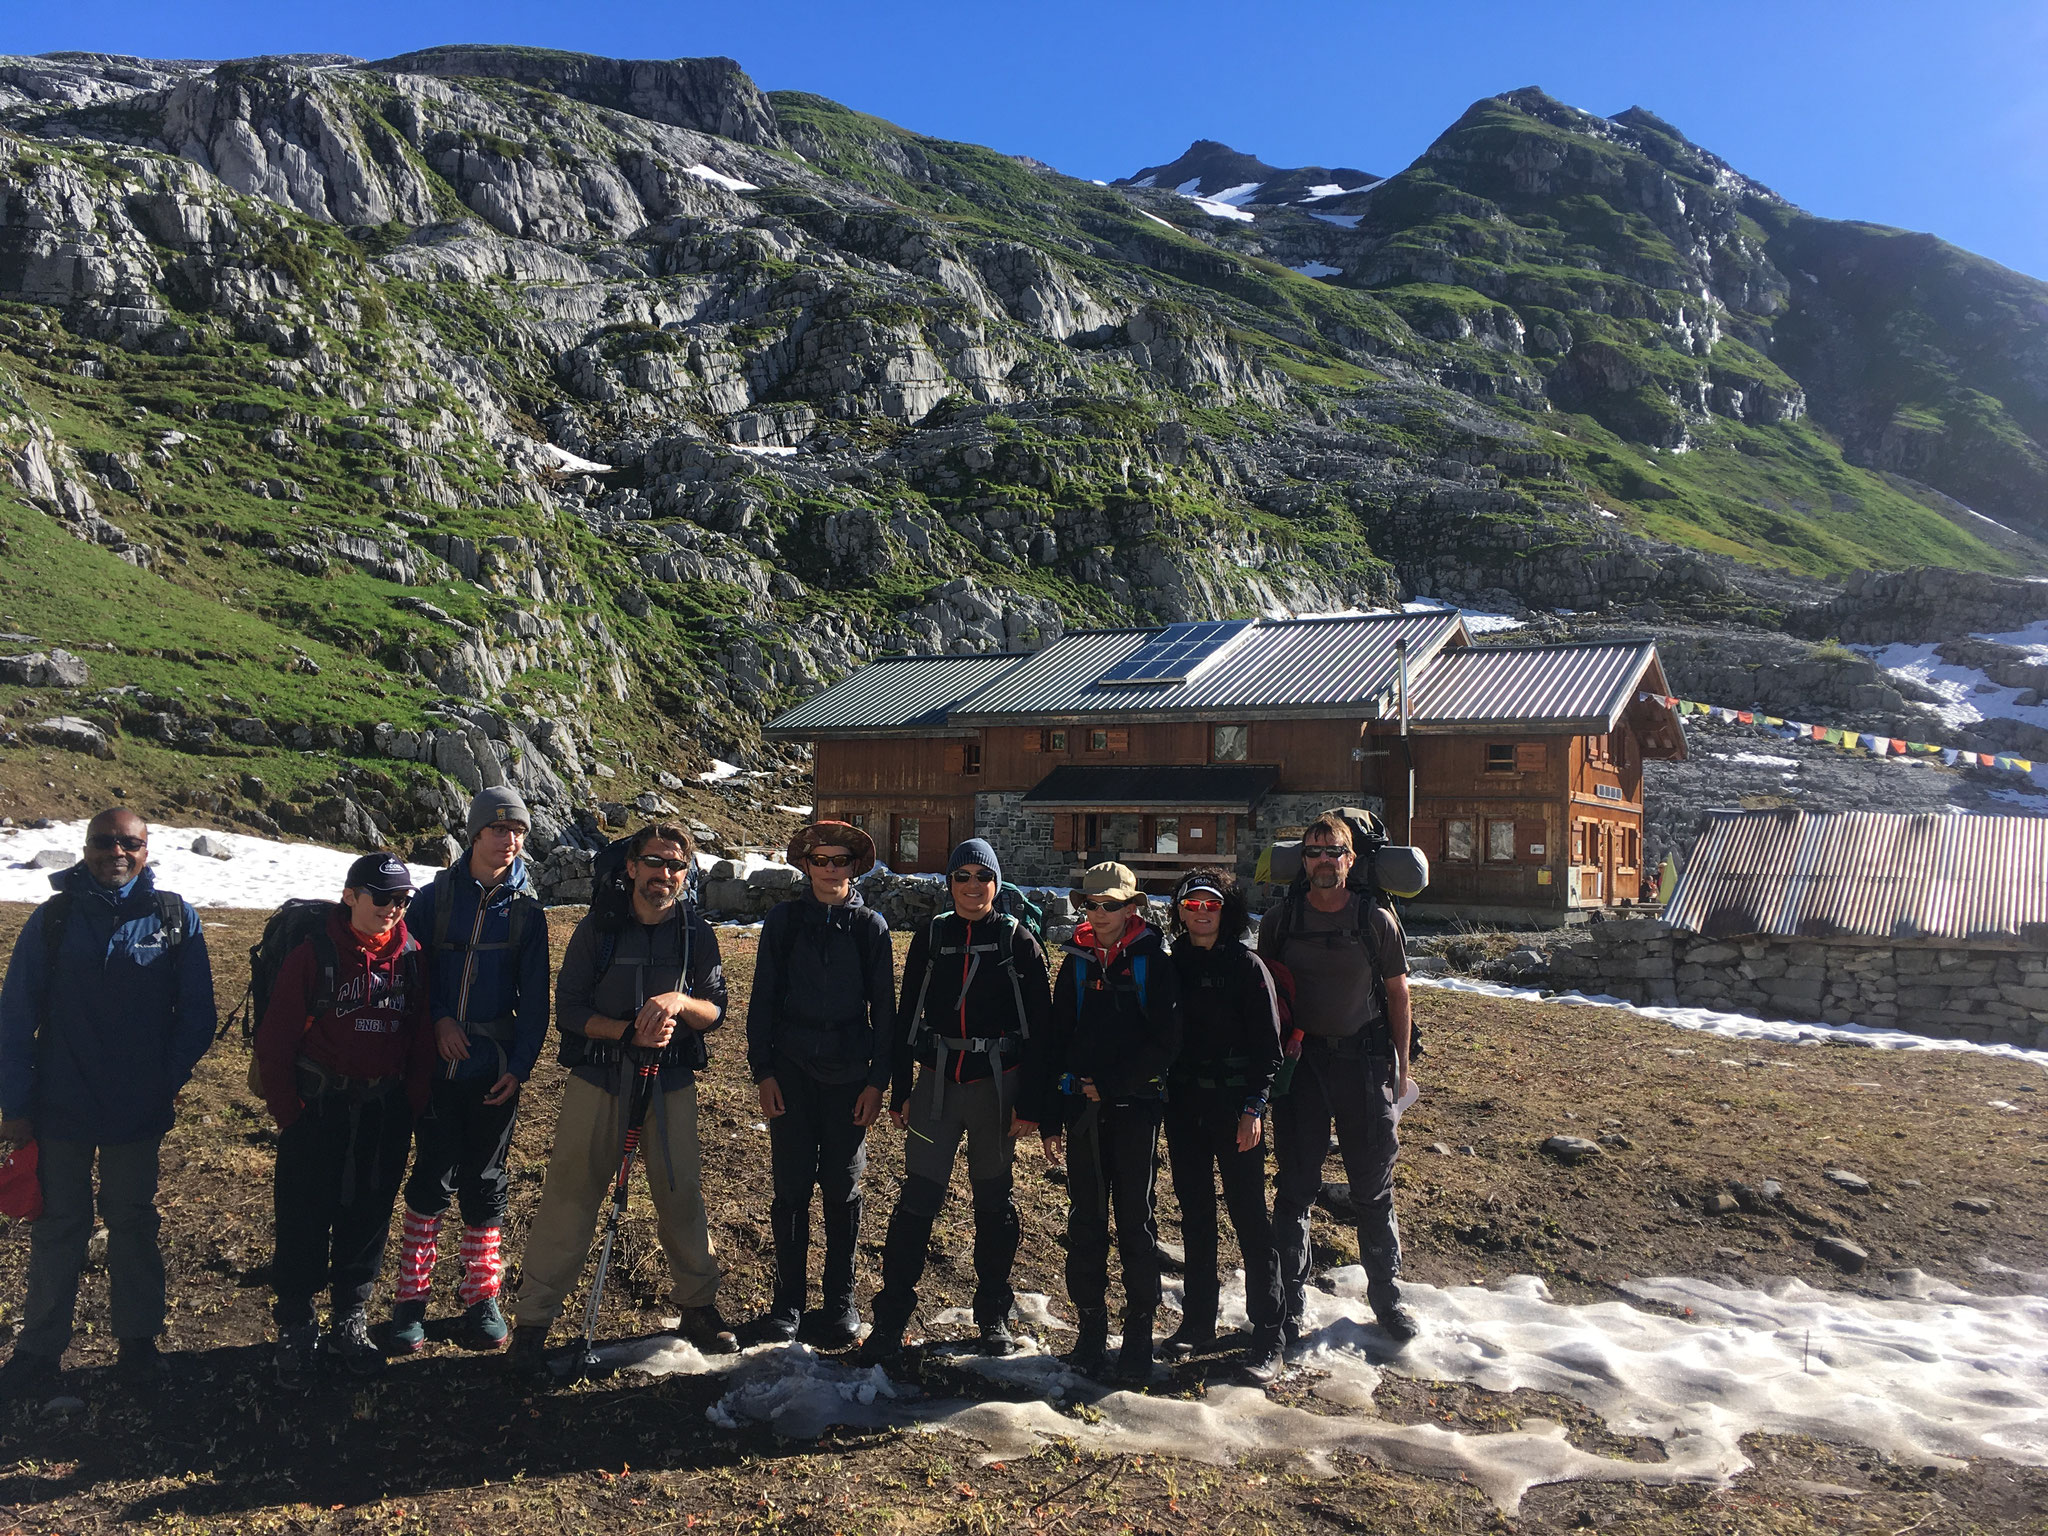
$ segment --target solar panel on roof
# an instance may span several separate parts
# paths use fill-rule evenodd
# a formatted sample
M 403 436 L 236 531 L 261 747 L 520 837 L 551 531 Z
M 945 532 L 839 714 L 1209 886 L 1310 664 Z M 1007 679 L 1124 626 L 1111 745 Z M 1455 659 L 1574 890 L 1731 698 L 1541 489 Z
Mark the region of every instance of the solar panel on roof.
M 1163 684 L 1184 682 L 1204 665 L 1214 659 L 1232 640 L 1252 626 L 1250 620 L 1189 622 L 1170 624 L 1100 676 L 1099 685 Z

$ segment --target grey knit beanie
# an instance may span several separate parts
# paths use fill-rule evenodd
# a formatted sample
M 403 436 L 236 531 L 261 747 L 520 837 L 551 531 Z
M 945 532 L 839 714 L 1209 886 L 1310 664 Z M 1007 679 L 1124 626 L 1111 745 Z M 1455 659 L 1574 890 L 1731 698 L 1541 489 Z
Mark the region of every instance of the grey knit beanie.
M 475 796 L 469 809 L 466 827 L 468 839 L 473 842 L 485 826 L 503 822 L 517 822 L 531 830 L 532 818 L 526 803 L 516 789 L 505 786 L 485 789 Z

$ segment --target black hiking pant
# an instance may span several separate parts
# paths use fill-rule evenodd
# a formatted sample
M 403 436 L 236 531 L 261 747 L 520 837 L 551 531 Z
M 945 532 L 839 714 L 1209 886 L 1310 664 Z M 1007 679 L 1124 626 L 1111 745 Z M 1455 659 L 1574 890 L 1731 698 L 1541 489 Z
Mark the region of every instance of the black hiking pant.
M 428 1111 L 417 1123 L 413 1170 L 403 1189 L 406 1207 L 423 1216 L 439 1217 L 458 1199 L 463 1224 L 476 1229 L 502 1228 L 508 1206 L 509 1184 L 507 1157 L 514 1130 L 520 1095 L 499 1106 L 482 1102 L 496 1079 L 481 1077 L 433 1081 Z
M 978 1327 L 1007 1319 L 1015 1302 L 1011 1274 L 1022 1229 L 1013 1189 L 1014 1142 L 1007 1131 L 1022 1072 L 1011 1066 L 1000 1083 L 993 1077 L 962 1083 L 945 1081 L 933 1066 L 922 1067 L 907 1110 L 904 1184 L 889 1223 L 882 1260 L 882 1285 L 872 1303 L 876 1331 L 898 1337 L 915 1311 L 918 1284 L 926 1267 L 933 1225 L 944 1206 L 961 1139 L 966 1139 L 974 1218 L 973 1262 L 976 1278 L 973 1312 Z
M 1244 1261 L 1247 1315 L 1254 1330 L 1277 1331 L 1281 1318 L 1281 1290 L 1272 1223 L 1266 1204 L 1266 1154 L 1264 1137 L 1249 1151 L 1237 1150 L 1237 1131 L 1245 1095 L 1239 1090 L 1176 1083 L 1171 1087 L 1163 1124 L 1174 1190 L 1180 1208 L 1185 1257 L 1184 1321 L 1196 1332 L 1214 1332 L 1219 1304 L 1217 1178 Z
M 1320 1193 L 1333 1123 L 1347 1174 L 1370 1303 L 1378 1314 L 1399 1302 L 1400 1240 L 1393 1200 L 1393 1167 L 1399 1144 L 1394 1110 L 1396 1069 L 1392 1056 L 1372 1054 L 1364 1037 L 1335 1041 L 1308 1037 L 1288 1091 L 1273 1106 L 1278 1171 L 1274 1218 L 1285 1318 L 1300 1321 L 1311 1260 L 1309 1211 Z
M 1070 1201 L 1066 1282 L 1070 1300 L 1077 1309 L 1106 1308 L 1112 1219 L 1122 1272 L 1126 1321 L 1155 1314 L 1161 1293 L 1154 1200 L 1162 1101 L 1141 1099 L 1118 1102 L 1087 1102 L 1067 1128 L 1067 1166 Z
M 274 1185 L 275 1252 L 272 1267 L 275 1318 L 281 1328 L 314 1322 L 314 1298 L 323 1287 L 329 1289 L 335 1318 L 367 1305 L 377 1279 L 410 1142 L 414 1119 L 402 1085 L 375 1097 L 352 1100 L 347 1093 L 330 1093 L 308 1101 L 300 1117 L 280 1134 Z
M 861 1185 L 866 1163 L 865 1128 L 854 1125 L 854 1109 L 866 1083 L 823 1083 L 784 1057 L 777 1057 L 774 1075 L 783 1099 L 784 1113 L 768 1121 L 773 1185 L 771 1228 L 775 1253 L 775 1278 L 769 1320 L 793 1330 L 800 1323 L 807 1295 L 811 1199 L 815 1188 L 822 1197 L 825 1252 L 822 1281 L 823 1314 L 829 1322 L 858 1323 L 854 1302 L 855 1251 L 863 1204 Z

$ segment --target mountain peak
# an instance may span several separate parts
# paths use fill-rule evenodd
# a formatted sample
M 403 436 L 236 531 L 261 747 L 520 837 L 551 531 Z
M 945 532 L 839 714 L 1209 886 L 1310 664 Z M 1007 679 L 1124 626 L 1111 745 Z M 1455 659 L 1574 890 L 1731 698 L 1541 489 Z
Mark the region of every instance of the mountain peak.
M 1312 201 L 1362 189 L 1384 178 L 1350 167 L 1309 166 L 1286 169 L 1272 166 L 1255 155 L 1241 152 L 1219 141 L 1198 138 L 1179 158 L 1161 165 L 1146 167 L 1111 184 L 1136 189 L 1155 188 L 1236 206 L 1269 206 Z

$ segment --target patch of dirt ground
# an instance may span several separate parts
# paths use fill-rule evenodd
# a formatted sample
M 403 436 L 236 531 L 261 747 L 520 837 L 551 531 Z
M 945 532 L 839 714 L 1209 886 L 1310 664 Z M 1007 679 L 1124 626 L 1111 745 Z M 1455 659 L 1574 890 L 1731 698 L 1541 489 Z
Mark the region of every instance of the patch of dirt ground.
M 18 1405 L 0 1414 L 0 1514 L 22 1531 L 468 1532 L 1523 1531 L 1632 1530 L 1715 1532 L 2048 1530 L 2048 1471 L 1986 1460 L 1943 1471 L 1902 1465 L 1852 1445 L 1752 1435 L 1750 1468 L 1726 1488 L 1577 1483 L 1535 1488 L 1511 1519 L 1468 1484 L 1408 1475 L 1344 1454 L 1320 1477 L 1296 1457 L 1219 1468 L 1169 1457 L 1094 1455 L 1058 1441 L 1028 1457 L 986 1467 L 976 1445 L 948 1434 L 830 1431 L 819 1442 L 783 1442 L 765 1429 L 720 1430 L 704 1414 L 725 1388 L 717 1376 L 621 1377 L 536 1396 L 510 1389 L 493 1364 L 438 1341 L 373 1384 L 282 1398 L 270 1384 L 267 1272 L 274 1131 L 245 1087 L 246 1054 L 230 1037 L 204 1061 L 163 1151 L 162 1198 L 178 1376 L 155 1403 L 133 1401 L 107 1382 L 106 1276 L 87 1274 L 64 1390 L 84 1402 L 66 1415 Z M 1794 1048 L 1693 1035 L 1621 1013 L 1418 990 L 1424 1096 L 1404 1122 L 1399 1184 L 1409 1274 L 1430 1284 L 1488 1284 L 1533 1272 L 1562 1300 L 1614 1299 L 1631 1276 L 1796 1276 L 1813 1285 L 1891 1294 L 1882 1270 L 1911 1268 L 1986 1292 L 2015 1279 L 1976 1267 L 1986 1257 L 2018 1271 L 2048 1271 L 2048 1080 L 2036 1065 L 1978 1054 Z M 756 940 L 747 932 L 720 931 L 735 1008 L 701 1092 L 706 1194 L 728 1279 L 720 1302 L 733 1321 L 764 1304 L 771 1276 L 765 1181 L 767 1146 L 738 1040 Z M 1546 1418 L 1588 1452 L 1623 1459 L 1660 1459 L 1656 1443 L 1618 1435 L 1570 1399 L 1409 1379 L 1389 1370 L 1375 1403 L 1384 1418 L 1480 1434 Z M 639 1185 L 606 1297 L 605 1335 L 622 1339 L 660 1330 L 666 1274 Z M 1015 1279 L 1068 1315 L 1060 1279 L 1065 1196 L 1029 1145 L 1018 1166 L 1025 1232 Z M 537 1199 L 563 1073 L 549 1058 L 535 1074 L 518 1131 L 508 1253 L 517 1259 Z M 971 1302 L 971 1216 L 963 1185 L 942 1217 L 923 1294 L 925 1319 Z M 900 1168 L 900 1137 L 884 1123 L 873 1138 L 861 1277 L 865 1302 Z M 241 995 L 262 913 L 206 913 L 223 1014 Z M 18 1320 L 28 1242 L 23 1228 L 0 1230 L 0 1324 Z M 1228 1354 L 1183 1364 L 1155 1392 L 1194 1396 L 1232 1375 Z M 1609 1139 L 1598 1158 L 1565 1167 L 1538 1150 L 1553 1134 Z M 947 1396 L 998 1390 L 934 1358 L 918 1369 Z M 1869 1251 L 1866 1273 L 1846 1275 L 1813 1247 L 1835 1234 Z M 1350 1232 L 1318 1213 L 1320 1261 L 1355 1262 Z M 446 1233 L 435 1308 L 452 1312 L 453 1232 Z M 28 907 L 0 906 L 0 945 L 11 946 Z M 1162 1235 L 1177 1236 L 1177 1208 L 1161 1171 Z M 578 912 L 551 913 L 557 960 Z M 1856 1173 L 1869 1189 L 1851 1194 L 1828 1171 Z M 1302 1400 L 1301 1372 L 1275 1392 Z

